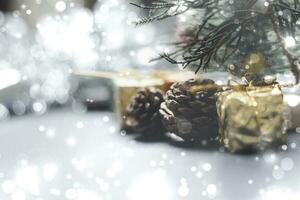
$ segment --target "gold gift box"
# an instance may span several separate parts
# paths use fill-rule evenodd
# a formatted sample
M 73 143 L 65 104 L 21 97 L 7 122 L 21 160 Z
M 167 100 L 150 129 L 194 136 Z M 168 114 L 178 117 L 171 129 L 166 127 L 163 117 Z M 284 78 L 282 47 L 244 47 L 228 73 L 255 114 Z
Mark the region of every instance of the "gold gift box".
M 220 93 L 218 96 L 217 107 L 219 118 L 219 128 L 220 126 L 219 134 L 221 143 L 231 152 L 240 152 L 250 150 L 261 150 L 274 145 L 275 144 L 282 144 L 286 142 L 286 131 L 283 110 L 283 95 L 279 85 L 270 85 L 272 86 L 246 87 L 242 87 L 238 89 L 234 89 Z

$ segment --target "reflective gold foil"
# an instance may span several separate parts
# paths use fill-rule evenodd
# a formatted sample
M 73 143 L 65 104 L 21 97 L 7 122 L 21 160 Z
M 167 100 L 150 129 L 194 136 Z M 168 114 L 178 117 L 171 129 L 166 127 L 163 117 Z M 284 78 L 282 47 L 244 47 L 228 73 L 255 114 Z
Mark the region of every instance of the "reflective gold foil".
M 250 150 L 261 150 L 276 144 L 282 144 L 286 142 L 286 133 L 283 109 L 283 95 L 279 85 L 271 85 L 273 86 L 247 87 L 223 92 L 218 95 L 217 107 L 219 118 L 219 128 L 220 126 L 219 134 L 221 143 L 231 152 L 240 152 Z

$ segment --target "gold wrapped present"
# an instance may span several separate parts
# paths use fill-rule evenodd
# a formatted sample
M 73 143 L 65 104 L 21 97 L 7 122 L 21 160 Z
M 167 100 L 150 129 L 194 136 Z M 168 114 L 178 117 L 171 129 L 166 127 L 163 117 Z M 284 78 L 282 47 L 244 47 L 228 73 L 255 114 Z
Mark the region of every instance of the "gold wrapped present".
M 283 111 L 283 95 L 279 85 L 271 85 L 269 86 L 263 86 L 255 87 L 253 86 L 236 88 L 220 93 L 218 99 L 217 104 L 218 116 L 219 114 L 220 139 L 221 143 L 231 152 L 241 152 L 249 150 L 261 150 L 276 144 L 282 144 L 286 142 L 286 134 Z

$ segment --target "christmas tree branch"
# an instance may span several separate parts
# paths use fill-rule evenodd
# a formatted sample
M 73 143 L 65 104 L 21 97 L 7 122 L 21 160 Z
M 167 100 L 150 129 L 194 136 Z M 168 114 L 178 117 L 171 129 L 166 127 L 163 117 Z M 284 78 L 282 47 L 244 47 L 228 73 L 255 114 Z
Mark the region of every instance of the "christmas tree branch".
M 298 59 L 291 54 L 285 42 L 285 39 L 282 34 L 280 30 L 282 30 L 282 25 L 281 18 L 276 17 L 276 15 L 271 14 L 270 16 L 273 26 L 274 31 L 285 56 L 286 56 L 290 64 L 292 73 L 293 73 L 297 84 L 299 83 L 300 73 L 300 64 L 299 59 Z M 270 13 L 278 13 L 273 11 L 273 12 Z M 275 8 L 276 10 L 276 7 Z
M 196 19 L 193 29 L 185 34 L 180 42 L 173 43 L 175 50 L 170 53 L 163 53 L 158 59 L 163 58 L 174 64 L 180 64 L 185 68 L 188 66 L 196 66 L 195 71 L 206 70 L 214 64 L 224 65 L 232 56 L 237 55 L 237 60 L 232 62 L 236 66 L 238 66 L 237 71 L 246 72 L 245 56 L 250 54 L 256 51 L 260 51 L 265 56 L 273 55 L 275 51 L 272 47 L 277 44 L 288 60 L 292 71 L 298 83 L 300 78 L 299 71 L 300 65 L 299 61 L 290 51 L 285 43 L 285 37 L 290 36 L 295 37 L 300 28 L 300 0 L 239 0 L 231 2 L 227 0 L 157 0 L 148 6 L 131 3 L 138 7 L 149 11 L 149 16 L 136 22 L 137 25 L 164 19 L 191 11 L 191 13 L 204 13 L 201 19 Z M 268 33 L 270 29 L 275 31 L 275 40 L 270 39 Z M 272 61 L 268 62 L 263 65 L 269 65 Z M 280 66 L 281 71 L 285 66 Z M 267 60 L 273 60 L 268 58 Z
M 199 40 L 201 32 L 202 31 L 198 31 L 198 35 L 194 38 L 196 39 L 190 43 L 186 43 L 186 46 L 184 46 L 185 42 L 181 44 L 180 48 L 184 49 L 187 54 L 181 54 L 182 60 L 177 60 L 177 54 L 163 54 L 162 57 L 174 64 L 179 64 L 186 67 L 192 63 L 198 61 L 196 73 L 201 69 L 206 70 L 209 66 L 211 60 L 215 60 L 217 62 L 222 64 L 234 54 L 237 50 L 240 42 L 243 36 L 244 30 L 244 26 L 251 20 L 257 16 L 251 15 L 244 15 L 238 18 L 239 23 L 236 23 L 237 19 L 236 17 L 232 17 L 210 31 L 205 37 Z M 203 29 L 208 20 L 205 19 L 199 29 Z M 224 52 L 222 56 L 218 55 L 222 52 Z M 247 11 L 243 11 L 244 14 Z
M 137 25 L 140 25 L 148 23 L 155 21 L 159 21 L 167 18 L 176 16 L 182 14 L 191 9 L 194 9 L 207 8 L 212 5 L 216 4 L 217 5 L 219 1 L 220 0 L 204 0 L 206 1 L 200 0 L 168 0 L 170 1 L 164 0 L 159 0 L 155 2 L 154 2 L 149 6 L 133 3 L 129 3 L 132 5 L 142 9 L 149 10 L 149 16 L 141 19 L 134 23 Z

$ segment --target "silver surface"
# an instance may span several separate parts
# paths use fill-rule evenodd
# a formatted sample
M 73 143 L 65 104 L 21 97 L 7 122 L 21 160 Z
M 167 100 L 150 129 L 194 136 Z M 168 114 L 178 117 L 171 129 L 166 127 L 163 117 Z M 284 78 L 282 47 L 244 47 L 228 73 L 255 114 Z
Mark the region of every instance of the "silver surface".
M 11 119 L 0 123 L 0 200 L 61 200 L 65 199 L 86 200 L 98 200 L 103 199 L 121 200 L 125 199 L 134 200 L 164 200 L 191 199 L 204 200 L 209 199 L 232 200 L 275 200 L 280 199 L 295 200 L 300 198 L 300 185 L 299 154 L 300 136 L 293 134 L 289 136 L 289 144 L 276 151 L 272 150 L 260 154 L 242 155 L 236 155 L 218 151 L 220 147 L 203 147 L 195 145 L 177 145 L 167 140 L 157 141 L 137 140 L 135 136 L 124 135 L 119 133 L 115 118 L 112 113 L 96 112 L 81 114 L 76 114 L 68 110 L 52 111 L 44 116 L 28 116 Z

